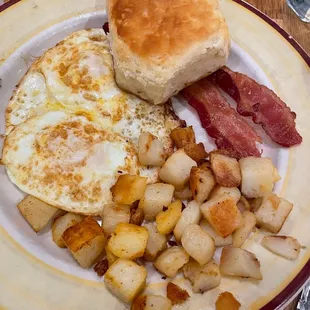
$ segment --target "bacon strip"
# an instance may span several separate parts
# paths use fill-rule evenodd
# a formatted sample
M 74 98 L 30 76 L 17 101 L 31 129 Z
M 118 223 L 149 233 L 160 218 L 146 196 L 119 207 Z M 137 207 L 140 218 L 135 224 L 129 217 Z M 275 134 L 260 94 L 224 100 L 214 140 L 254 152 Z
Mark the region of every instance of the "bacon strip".
M 302 143 L 302 138 L 296 129 L 295 121 L 296 115 L 273 91 L 264 86 L 259 84 L 255 81 L 247 76 L 238 72 L 234 72 L 227 67 L 223 67 L 214 73 L 209 78 L 210 81 L 218 86 L 235 100 L 237 104 L 237 111 L 244 116 L 251 116 L 253 120 L 256 124 L 261 124 L 263 128 L 273 141 L 285 147 L 288 147 Z
M 213 137 L 218 148 L 227 150 L 230 153 L 239 158 L 249 156 L 260 156 L 261 154 L 256 146 L 256 142 L 261 142 L 261 138 L 233 108 L 232 109 L 226 100 L 215 86 L 206 79 L 203 79 L 182 90 L 181 93 L 191 106 L 196 109 L 200 118 L 202 126 L 205 128 L 209 136 Z

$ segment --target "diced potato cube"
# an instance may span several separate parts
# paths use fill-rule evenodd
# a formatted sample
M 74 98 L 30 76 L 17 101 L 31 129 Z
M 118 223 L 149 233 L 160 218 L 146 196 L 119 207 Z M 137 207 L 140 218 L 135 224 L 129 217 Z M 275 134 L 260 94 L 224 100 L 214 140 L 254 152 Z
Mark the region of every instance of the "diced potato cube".
M 167 298 L 171 301 L 172 305 L 175 305 L 184 303 L 190 296 L 187 291 L 183 289 L 177 285 L 171 282 L 169 282 L 167 286 Z
M 264 197 L 260 197 L 256 198 L 248 199 L 248 201 L 250 205 L 250 211 L 254 213 L 255 214 L 258 209 L 259 209 L 262 204 Z
M 172 308 L 171 302 L 168 298 L 158 295 L 153 295 L 149 294 L 147 295 L 141 295 L 136 298 L 132 304 L 131 309 L 132 310 L 157 310 L 155 309 L 164 310 L 171 310 Z
M 209 196 L 216 183 L 215 180 L 212 170 L 209 168 L 207 164 L 203 164 L 202 166 L 192 168 L 190 174 L 190 190 L 191 188 L 193 198 L 199 203 L 203 203 Z
M 239 310 L 241 306 L 241 305 L 230 292 L 224 292 L 220 294 L 216 302 L 216 310 Z
M 193 291 L 196 293 L 203 293 L 216 287 L 220 284 L 221 279 L 221 275 L 218 266 L 213 259 L 205 265 L 201 266 L 194 260 L 190 260 L 190 262 L 183 266 L 183 272 L 185 278 L 189 279 L 193 286 Z
M 138 155 L 139 161 L 142 165 L 151 166 L 161 166 L 164 164 L 165 160 L 165 153 L 163 145 L 155 136 L 148 132 L 146 133 L 142 133 L 139 138 L 138 145 Z
M 202 266 L 203 265 L 210 261 L 213 256 L 215 249 L 214 241 L 205 230 L 202 229 L 199 225 L 195 224 L 187 225 L 182 236 L 181 241 L 182 245 L 186 252 Z
M 196 162 L 187 155 L 183 149 L 179 149 L 179 150 L 172 154 L 166 161 L 162 167 L 159 172 L 159 176 L 161 180 L 167 183 L 171 184 L 177 189 L 182 189 L 188 181 L 190 177 L 190 171 L 193 166 L 197 166 Z
M 295 260 L 297 259 L 300 252 L 301 247 L 298 241 L 294 238 L 287 236 L 265 236 L 262 241 L 262 245 L 274 253 L 284 257 L 291 260 Z
M 166 250 L 158 256 L 154 263 L 154 267 L 160 272 L 167 276 L 168 277 L 173 278 L 177 273 L 179 269 L 183 267 L 189 260 L 189 256 L 185 250 L 181 247 L 177 246 L 172 246 Z
M 241 196 L 239 202 L 238 200 L 237 206 L 241 213 L 243 213 L 245 211 L 251 211 L 251 207 L 247 199 L 243 196 Z
M 222 274 L 226 275 L 239 277 L 246 278 L 251 278 L 259 280 L 262 280 L 262 275 L 260 269 L 260 264 L 258 260 L 254 254 L 250 252 L 243 249 L 237 248 L 231 246 L 227 246 L 223 248 L 220 261 L 220 270 Z
M 195 138 L 195 134 L 193 129 L 192 126 L 188 126 L 190 127 L 181 128 L 179 127 L 174 129 L 170 134 L 170 136 L 175 145 L 178 149 L 181 148 L 182 148 L 187 144 L 196 142 Z
M 116 204 L 121 204 L 130 205 L 136 201 L 142 199 L 147 183 L 147 177 L 141 177 L 136 175 L 132 175 L 126 174 L 128 175 L 120 175 L 115 185 L 111 187 L 111 191 L 113 196 L 113 199 Z
M 192 193 L 188 185 L 185 186 L 185 187 L 179 190 L 176 190 L 174 193 L 174 197 L 177 199 L 184 200 L 188 200 L 192 198 Z
M 234 187 L 228 187 L 216 186 L 211 193 L 209 199 L 218 198 L 224 196 L 222 195 L 227 195 L 234 199 L 235 202 L 237 203 L 241 198 L 241 193 L 238 188 Z
M 200 206 L 194 199 L 193 201 L 189 202 L 187 206 L 182 212 L 181 216 L 178 221 L 173 231 L 175 238 L 178 242 L 180 241 L 185 229 L 187 225 L 192 224 L 198 224 L 200 220 L 201 217 Z
M 162 234 L 168 234 L 172 232 L 176 224 L 181 216 L 182 210 L 182 202 L 179 200 L 177 200 L 173 202 L 156 216 L 156 222 L 158 231 Z
M 211 167 L 215 176 L 216 182 L 222 186 L 227 187 L 237 187 L 240 185 L 241 181 L 241 174 L 239 165 L 238 161 L 234 158 L 224 155 L 217 153 L 211 153 L 210 158 L 211 163 Z
M 86 217 L 84 220 L 67 229 L 63 234 L 63 239 L 66 245 L 71 252 L 74 257 L 80 265 L 84 268 L 89 268 L 100 255 L 104 249 L 106 241 L 106 238 L 102 229 L 95 219 L 91 217 Z
M 72 213 L 66 213 L 66 214 L 57 218 L 54 222 L 52 226 L 52 238 L 53 240 L 58 246 L 63 248 L 66 247 L 65 243 L 63 240 L 62 236 L 65 231 L 70 227 L 82 221 L 85 218 L 81 215 Z
M 105 249 L 106 255 L 106 259 L 107 257 L 109 267 L 119 258 L 113 254 L 109 249 L 107 245 L 106 245 Z
M 121 223 L 116 227 L 114 235 L 112 234 L 108 242 L 108 249 L 116 256 L 125 259 L 135 259 L 143 256 L 147 244 L 148 236 L 148 231 L 146 228 L 132 224 Z
M 130 206 L 126 205 L 120 205 L 108 204 L 110 205 L 105 205 L 103 211 L 101 215 L 102 221 L 102 227 L 106 235 L 108 236 L 115 232 L 115 229 L 119 223 L 129 223 L 130 219 Z
M 159 183 L 154 184 L 146 185 L 146 189 L 144 195 L 140 201 L 139 208 L 142 208 L 144 212 L 146 220 L 154 220 L 157 214 L 162 211 L 164 206 L 168 206 L 171 202 L 173 197 L 174 190 L 174 186 L 169 184 Z
M 146 281 L 147 273 L 145 266 L 140 266 L 136 263 L 132 261 L 124 259 L 118 259 L 115 263 L 111 265 L 105 274 L 104 281 L 109 290 L 116 296 L 123 301 L 128 303 L 133 301 L 138 294 L 144 289 Z
M 213 239 L 216 247 L 220 247 L 228 245 L 231 245 L 233 241 L 232 236 L 233 235 L 230 235 L 225 238 L 224 238 L 217 234 L 210 224 L 206 219 L 203 219 L 200 223 L 200 227 L 206 231 Z
M 279 197 L 272 193 L 265 195 L 261 205 L 255 213 L 256 219 L 258 225 L 265 228 L 270 231 L 274 233 L 278 233 L 281 229 L 285 221 L 293 208 L 293 204 L 284 199 Z
M 242 194 L 249 198 L 254 198 L 263 196 L 267 193 L 272 192 L 275 183 L 281 179 L 279 175 L 270 158 L 252 157 L 247 157 L 239 160 L 242 178 L 241 189 Z
M 130 212 L 130 223 L 133 224 L 140 226 L 141 226 L 142 222 L 143 224 L 144 218 L 144 212 L 142 208 L 136 207 L 131 207 Z
M 242 226 L 237 229 L 233 234 L 233 246 L 236 247 L 241 247 L 250 234 L 253 230 L 256 224 L 256 218 L 254 214 L 252 212 L 248 211 L 244 211 L 243 215 L 242 213 L 243 218 L 243 222 Z
M 185 153 L 195 161 L 198 163 L 201 160 L 207 157 L 208 155 L 208 154 L 205 150 L 203 143 L 197 143 L 199 144 L 193 143 L 189 143 L 184 146 L 184 149 Z
M 148 223 L 143 226 L 149 231 L 149 236 L 146 247 L 144 255 L 145 260 L 148 261 L 154 261 L 159 254 L 164 251 L 167 247 L 167 241 L 166 236 L 159 233 L 156 227 L 155 223 Z
M 33 229 L 36 232 L 38 232 L 44 228 L 48 223 L 56 214 L 60 210 L 52 206 L 34 197 L 35 196 L 28 195 L 21 201 L 17 205 L 17 207 L 23 216 Z
M 220 236 L 225 238 L 234 232 L 237 228 L 241 227 L 243 220 L 242 215 L 236 205 L 236 203 L 229 195 L 224 195 L 220 198 L 214 198 L 208 201 L 201 206 L 201 211 L 204 216 L 209 222 L 213 228 Z

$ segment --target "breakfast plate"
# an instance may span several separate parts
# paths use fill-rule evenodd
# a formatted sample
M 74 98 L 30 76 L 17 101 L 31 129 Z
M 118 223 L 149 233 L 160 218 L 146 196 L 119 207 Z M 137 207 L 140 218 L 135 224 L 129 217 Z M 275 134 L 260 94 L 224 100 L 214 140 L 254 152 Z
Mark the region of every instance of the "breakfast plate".
M 292 261 L 286 260 L 269 252 L 260 245 L 262 233 L 256 232 L 246 241 L 244 248 L 254 253 L 260 261 L 263 278 L 260 282 L 252 280 L 238 280 L 228 277 L 224 278 L 220 287 L 202 295 L 197 294 L 178 309 L 214 309 L 215 301 L 220 291 L 230 291 L 235 295 L 245 309 L 279 309 L 288 303 L 309 278 L 310 239 L 308 233 L 310 210 L 310 202 L 308 196 L 309 173 L 310 127 L 308 120 L 310 116 L 309 57 L 293 39 L 264 15 L 241 1 L 221 0 L 221 7 L 228 24 L 232 42 L 231 53 L 228 60 L 228 66 L 233 70 L 242 72 L 275 91 L 297 114 L 297 127 L 304 140 L 300 146 L 288 149 L 277 146 L 258 127 L 254 127 L 264 139 L 263 152 L 264 157 L 271 157 L 282 178 L 275 188 L 276 193 L 294 203 L 294 208 L 280 233 L 297 238 L 302 246 L 298 260 Z M 81 269 L 66 250 L 58 248 L 53 244 L 48 227 L 36 234 L 24 220 L 15 205 L 26 195 L 11 183 L 3 166 L 0 166 L 0 239 L 1 253 L 0 276 L 0 309 L 107 309 L 127 309 L 124 305 L 108 291 L 102 281 L 92 269 Z M 97 0 L 87 1 L 64 1 L 23 0 L 11 1 L 0 8 L 0 116 L 0 133 L 5 134 L 5 110 L 15 88 L 31 64 L 47 50 L 75 31 L 91 28 L 101 28 L 107 18 L 105 12 L 105 2 Z M 211 150 L 214 145 L 201 126 L 197 113 L 178 96 L 171 100 L 176 114 L 194 128 L 197 141 L 204 143 L 207 150 Z M 147 289 L 150 292 L 161 292 L 165 289 L 161 278 L 154 276 Z

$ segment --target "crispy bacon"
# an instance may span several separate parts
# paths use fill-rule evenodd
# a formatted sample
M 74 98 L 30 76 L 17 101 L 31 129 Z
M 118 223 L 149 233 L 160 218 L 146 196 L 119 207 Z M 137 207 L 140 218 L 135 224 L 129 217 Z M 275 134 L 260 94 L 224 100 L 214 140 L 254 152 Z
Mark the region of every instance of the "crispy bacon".
M 288 147 L 302 143 L 302 138 L 296 129 L 295 122 L 296 114 L 271 90 L 264 86 L 259 84 L 255 81 L 247 76 L 238 72 L 234 72 L 227 67 L 223 67 L 214 73 L 209 78 L 210 81 L 218 86 L 235 100 L 237 104 L 237 111 L 244 116 L 251 116 L 253 120 L 256 124 L 261 124 L 263 128 L 273 141 L 283 146 Z
M 260 156 L 260 152 L 256 146 L 256 142 L 261 142 L 261 138 L 259 136 L 247 123 L 228 103 L 216 87 L 206 79 L 203 79 L 182 90 L 181 93 L 188 103 L 196 109 L 200 118 L 202 126 L 204 127 L 209 135 L 214 138 L 216 144 L 219 149 L 224 149 L 238 157 L 255 156 Z

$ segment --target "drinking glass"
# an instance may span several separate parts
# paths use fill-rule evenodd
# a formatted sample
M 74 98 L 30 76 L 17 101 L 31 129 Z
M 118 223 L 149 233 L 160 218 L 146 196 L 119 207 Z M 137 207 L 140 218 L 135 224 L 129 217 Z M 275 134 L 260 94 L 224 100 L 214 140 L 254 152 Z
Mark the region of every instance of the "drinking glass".
M 295 12 L 302 21 L 310 23 L 310 0 L 286 0 L 291 9 Z

